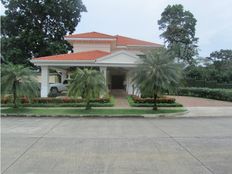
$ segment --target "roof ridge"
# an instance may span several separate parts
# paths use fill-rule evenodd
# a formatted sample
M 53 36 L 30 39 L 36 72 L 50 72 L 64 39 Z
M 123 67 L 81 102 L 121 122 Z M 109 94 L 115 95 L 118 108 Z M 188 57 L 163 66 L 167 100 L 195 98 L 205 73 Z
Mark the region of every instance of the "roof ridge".
M 145 42 L 154 43 L 152 42 L 139 39 L 126 36 L 118 35 L 115 36 L 120 37 L 124 37 L 124 38 L 136 40 Z
M 93 52 L 97 53 L 96 52 L 98 53 L 109 54 L 109 52 L 98 50 L 88 50 L 90 51 L 86 51 L 71 53 L 57 54 L 53 55 L 43 56 L 35 58 L 31 59 L 33 60 L 34 59 L 34 60 L 43 58 L 52 57 L 50 58 L 54 57 L 56 57 L 59 56 L 57 57 L 63 56 L 78 55 L 82 54 L 95 53 Z
M 93 31 L 92 32 L 78 33 L 67 35 L 63 37 L 73 37 L 78 36 L 91 34 L 95 34 L 107 36 L 111 38 L 116 38 L 112 35 L 99 32 Z
M 68 40 L 70 38 L 75 40 L 76 39 L 87 39 L 88 41 L 88 38 L 100 39 L 107 40 L 116 40 L 116 44 L 118 45 L 125 46 L 144 46 L 152 46 L 159 47 L 163 45 L 150 41 L 147 41 L 131 37 L 120 35 L 111 35 L 98 32 L 94 31 L 90 32 L 75 34 L 66 36 L 64 37 Z
M 117 45 L 133 45 L 131 46 L 136 45 L 145 45 L 147 44 L 157 46 L 161 46 L 161 44 L 155 43 L 150 41 L 140 40 L 142 39 L 133 38 L 125 36 L 119 35 L 114 36 L 116 37 L 117 41 Z M 139 42 L 137 43 L 129 43 L 131 42 Z

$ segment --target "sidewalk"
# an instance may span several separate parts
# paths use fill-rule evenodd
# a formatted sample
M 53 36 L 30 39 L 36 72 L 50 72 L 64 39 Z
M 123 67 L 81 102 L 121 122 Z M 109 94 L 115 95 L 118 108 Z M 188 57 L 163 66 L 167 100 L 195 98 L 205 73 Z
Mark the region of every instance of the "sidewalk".
M 229 106 L 225 107 L 220 106 L 218 107 L 186 107 L 186 108 L 188 111 L 189 112 L 183 115 L 180 116 L 182 117 L 224 117 L 222 116 L 227 117 L 232 117 L 232 107 L 227 107 Z

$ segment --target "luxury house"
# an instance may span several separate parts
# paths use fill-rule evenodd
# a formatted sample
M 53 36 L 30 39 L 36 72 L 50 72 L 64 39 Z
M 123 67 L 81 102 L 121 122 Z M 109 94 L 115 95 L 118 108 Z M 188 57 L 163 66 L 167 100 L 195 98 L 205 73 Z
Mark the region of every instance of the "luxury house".
M 143 49 L 162 47 L 162 45 L 155 43 L 140 40 L 122 36 L 118 35 L 114 36 L 96 32 L 90 32 L 86 33 L 76 34 L 65 36 L 65 38 L 73 47 L 74 53 L 58 55 L 35 58 L 30 61 L 36 65 L 41 67 L 41 97 L 47 97 L 49 90 L 49 69 L 55 70 L 61 74 L 61 81 L 65 80 L 71 72 L 72 67 L 94 67 L 98 68 L 104 75 L 109 89 L 124 89 L 128 94 L 132 94 L 136 92 L 135 88 L 131 81 L 131 70 L 137 66 L 140 62 L 140 58 L 143 54 Z

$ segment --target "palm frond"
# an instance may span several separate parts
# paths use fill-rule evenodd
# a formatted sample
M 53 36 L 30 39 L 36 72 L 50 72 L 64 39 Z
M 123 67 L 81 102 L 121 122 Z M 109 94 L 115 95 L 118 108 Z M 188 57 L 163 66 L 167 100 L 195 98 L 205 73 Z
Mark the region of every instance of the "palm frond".
M 142 64 L 139 65 L 135 70 L 133 74 L 134 74 L 133 81 L 140 89 L 141 93 L 146 93 L 152 95 L 155 93 L 153 92 L 159 93 L 164 90 L 168 90 L 174 87 L 178 84 L 181 77 L 181 73 L 182 71 L 180 65 L 176 64 L 174 61 L 174 59 L 171 54 L 167 52 L 164 48 L 162 48 L 158 49 L 150 50 L 146 52 L 146 56 L 142 59 Z

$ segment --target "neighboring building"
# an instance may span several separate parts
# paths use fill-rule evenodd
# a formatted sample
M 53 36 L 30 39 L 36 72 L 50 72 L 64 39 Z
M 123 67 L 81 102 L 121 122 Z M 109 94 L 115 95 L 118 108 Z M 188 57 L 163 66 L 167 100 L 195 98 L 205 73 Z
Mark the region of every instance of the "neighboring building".
M 142 50 L 152 48 L 162 47 L 162 45 L 154 43 L 131 38 L 126 37 L 118 35 L 114 36 L 96 32 L 88 32 L 90 33 L 75 34 L 64 37 L 73 47 L 74 53 L 35 58 L 30 61 L 36 65 L 41 67 L 41 97 L 47 97 L 49 90 L 49 69 L 53 69 L 61 73 L 61 77 L 62 81 L 66 78 L 70 72 L 71 67 L 98 67 L 100 71 L 104 74 L 109 89 L 124 89 L 129 94 L 135 93 L 135 88 L 131 81 L 131 77 L 130 73 L 133 68 L 135 68 L 140 61 L 140 58 L 143 54 Z

